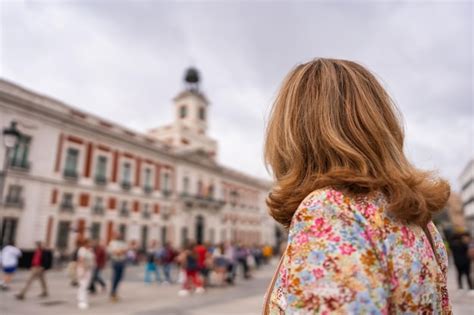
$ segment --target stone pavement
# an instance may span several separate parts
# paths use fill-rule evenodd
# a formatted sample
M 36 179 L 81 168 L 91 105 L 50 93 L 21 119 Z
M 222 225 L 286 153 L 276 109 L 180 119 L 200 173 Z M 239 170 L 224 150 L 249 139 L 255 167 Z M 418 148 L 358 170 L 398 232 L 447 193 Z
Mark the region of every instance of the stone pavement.
M 50 271 L 47 275 L 50 292 L 50 297 L 44 300 L 37 297 L 40 292 L 39 283 L 34 283 L 25 301 L 16 301 L 13 296 L 24 283 L 27 273 L 20 272 L 12 286 L 12 290 L 7 292 L 0 292 L 0 315 L 53 314 L 95 314 L 166 315 L 256 315 L 260 314 L 264 291 L 270 280 L 275 264 L 256 272 L 252 280 L 246 281 L 240 280 L 234 287 L 209 289 L 205 294 L 182 297 L 177 297 L 178 285 L 161 285 L 155 284 L 147 285 L 142 282 L 143 276 L 143 267 L 129 267 L 126 272 L 126 276 L 120 290 L 122 300 L 117 303 L 110 303 L 106 294 L 99 294 L 91 297 L 91 308 L 86 311 L 79 311 L 76 306 L 76 290 L 70 286 L 64 271 Z M 454 271 L 450 269 L 450 293 L 454 308 L 454 314 L 465 315 L 474 314 L 474 297 L 469 295 L 466 291 L 455 290 Z M 109 275 L 105 274 L 104 278 L 108 281 Z

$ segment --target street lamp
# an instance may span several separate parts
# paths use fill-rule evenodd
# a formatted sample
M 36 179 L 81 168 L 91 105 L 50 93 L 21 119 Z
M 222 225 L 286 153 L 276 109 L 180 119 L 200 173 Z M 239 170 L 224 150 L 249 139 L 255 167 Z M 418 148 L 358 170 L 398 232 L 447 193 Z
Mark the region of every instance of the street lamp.
M 6 149 L 5 151 L 4 162 L 2 173 L 2 179 L 0 183 L 0 204 L 4 203 L 3 202 L 3 193 L 6 180 L 7 171 L 9 164 L 10 150 L 16 146 L 21 136 L 21 134 L 17 127 L 17 122 L 12 121 L 9 127 L 3 129 L 2 133 L 3 137 L 3 142 Z

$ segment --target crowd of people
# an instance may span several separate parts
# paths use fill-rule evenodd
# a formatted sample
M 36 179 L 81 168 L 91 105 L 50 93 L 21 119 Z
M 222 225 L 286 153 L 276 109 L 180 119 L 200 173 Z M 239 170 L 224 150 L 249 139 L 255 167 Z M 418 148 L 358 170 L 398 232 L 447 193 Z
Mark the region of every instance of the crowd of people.
M 198 244 L 189 240 L 181 249 L 176 249 L 169 243 L 161 244 L 156 241 L 152 241 L 147 251 L 139 250 L 135 241 L 127 244 L 119 234 L 115 234 L 112 240 L 107 245 L 85 239 L 80 240 L 77 247 L 71 255 L 67 270 L 70 278 L 70 284 L 77 288 L 77 298 L 78 308 L 86 310 L 89 306 L 89 295 L 107 291 L 107 284 L 102 276 L 102 272 L 109 262 L 112 275 L 110 285 L 110 300 L 115 303 L 118 299 L 118 290 L 127 265 L 144 265 L 144 283 L 149 284 L 155 282 L 161 284 L 179 284 L 180 288 L 178 292 L 178 296 L 187 296 L 193 293 L 200 294 L 210 287 L 220 287 L 234 285 L 237 275 L 241 274 L 242 279 L 251 279 L 252 271 L 269 262 L 274 253 L 274 249 L 270 246 L 246 246 L 229 242 L 218 244 Z M 466 279 L 467 289 L 474 290 L 470 275 L 471 265 L 474 261 L 474 244 L 467 233 L 461 233 L 453 236 L 448 243 L 456 270 L 459 288 L 463 290 L 463 280 Z M 53 256 L 51 251 L 45 248 L 38 242 L 28 264 L 30 268 L 30 273 L 22 289 L 15 295 L 17 299 L 23 300 L 33 282 L 38 279 L 42 290 L 39 296 L 43 298 L 49 296 L 45 274 L 53 266 Z M 8 290 L 13 276 L 17 270 L 22 253 L 12 242 L 3 247 L 0 253 L 0 261 L 3 272 L 3 279 L 0 283 L 1 290 Z
M 89 309 L 89 296 L 98 292 L 107 292 L 107 284 L 102 275 L 104 268 L 110 263 L 111 278 L 109 292 L 111 302 L 119 301 L 118 293 L 127 265 L 144 265 L 144 283 L 179 284 L 178 296 L 186 296 L 192 293 L 200 294 L 210 287 L 222 287 L 234 284 L 237 276 L 241 273 L 242 279 L 250 279 L 253 271 L 269 261 L 273 255 L 274 249 L 270 246 L 246 246 L 229 242 L 218 244 L 199 244 L 187 240 L 182 248 L 176 249 L 169 243 L 162 244 L 153 240 L 147 250 L 140 250 L 135 241 L 127 244 L 121 235 L 116 233 L 108 244 L 86 239 L 80 239 L 67 264 L 67 273 L 70 279 L 70 285 L 77 288 L 77 304 L 79 309 Z M 32 283 L 36 280 L 40 282 L 42 290 L 40 297 L 44 298 L 48 296 L 48 288 L 45 274 L 53 266 L 53 255 L 51 250 L 45 248 L 39 241 L 34 252 L 26 265 L 30 267 L 30 274 L 22 289 L 14 296 L 19 300 L 24 300 Z M 4 274 L 1 288 L 7 291 L 23 253 L 11 243 L 2 249 L 0 260 Z

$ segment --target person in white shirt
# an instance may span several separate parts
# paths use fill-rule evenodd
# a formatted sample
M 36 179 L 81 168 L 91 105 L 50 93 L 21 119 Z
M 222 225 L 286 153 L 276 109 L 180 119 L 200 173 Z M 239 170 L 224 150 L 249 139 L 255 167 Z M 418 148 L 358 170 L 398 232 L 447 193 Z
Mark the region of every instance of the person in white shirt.
M 79 284 L 77 296 L 79 309 L 89 309 L 88 294 L 87 289 L 89 285 L 92 278 L 92 272 L 94 268 L 95 264 L 95 255 L 88 239 L 84 239 L 78 251 L 77 256 L 77 263 L 76 268 L 78 284 Z
M 8 243 L 1 251 L 0 256 L 0 262 L 2 266 L 3 272 L 4 273 L 3 282 L 1 285 L 2 290 L 9 290 L 9 285 L 18 266 L 18 262 L 20 257 L 22 256 L 22 252 L 18 248 L 14 246 L 13 242 Z

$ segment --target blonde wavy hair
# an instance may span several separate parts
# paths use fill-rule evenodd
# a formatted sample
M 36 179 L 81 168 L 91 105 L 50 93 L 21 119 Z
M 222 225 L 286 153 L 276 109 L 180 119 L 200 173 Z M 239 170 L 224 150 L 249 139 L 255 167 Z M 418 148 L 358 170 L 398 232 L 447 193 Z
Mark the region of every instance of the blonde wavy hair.
M 273 172 L 276 183 L 266 201 L 273 218 L 288 228 L 293 215 L 301 201 L 313 190 L 326 187 L 332 187 L 353 195 L 366 194 L 375 191 L 382 191 L 388 199 L 388 210 L 403 222 L 424 225 L 430 221 L 433 213 L 444 207 L 450 194 L 449 184 L 432 173 L 416 169 L 407 159 L 403 151 L 404 135 L 398 111 L 392 100 L 373 74 L 362 66 L 352 61 L 319 58 L 297 66 L 288 74 L 281 87 L 272 108 L 266 132 L 265 161 Z

